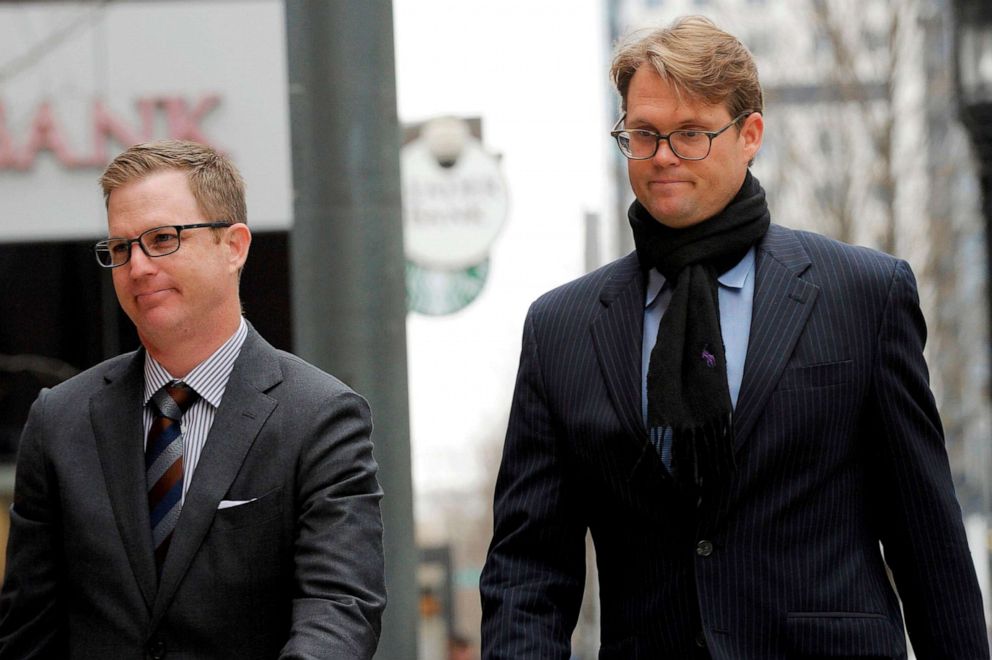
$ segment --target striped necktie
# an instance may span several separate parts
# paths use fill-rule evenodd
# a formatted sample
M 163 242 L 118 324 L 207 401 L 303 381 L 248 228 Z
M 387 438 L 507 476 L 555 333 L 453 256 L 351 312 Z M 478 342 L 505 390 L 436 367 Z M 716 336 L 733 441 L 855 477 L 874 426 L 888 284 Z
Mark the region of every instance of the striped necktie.
M 193 404 L 199 396 L 188 386 L 179 382 L 165 386 L 155 393 L 151 399 L 157 411 L 148 433 L 145 456 L 146 475 L 151 528 L 157 569 L 160 574 L 176 523 L 180 514 L 183 483 L 183 445 L 180 424 L 181 417 Z

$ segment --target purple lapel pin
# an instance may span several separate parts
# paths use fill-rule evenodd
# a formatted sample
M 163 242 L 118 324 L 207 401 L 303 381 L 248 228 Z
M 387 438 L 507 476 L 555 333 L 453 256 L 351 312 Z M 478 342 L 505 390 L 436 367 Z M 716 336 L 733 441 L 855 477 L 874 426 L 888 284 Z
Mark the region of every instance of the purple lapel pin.
M 716 357 L 709 351 L 708 346 L 703 349 L 701 356 L 707 367 L 711 368 L 715 367 L 716 363 Z

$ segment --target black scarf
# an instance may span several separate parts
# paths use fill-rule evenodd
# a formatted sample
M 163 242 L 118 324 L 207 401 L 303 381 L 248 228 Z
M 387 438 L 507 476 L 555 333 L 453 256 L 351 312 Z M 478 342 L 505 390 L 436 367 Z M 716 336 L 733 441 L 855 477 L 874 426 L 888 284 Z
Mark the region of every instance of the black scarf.
M 722 480 L 735 470 L 733 447 L 732 408 L 728 386 L 725 351 L 720 326 L 717 277 L 734 266 L 765 233 L 770 221 L 764 190 L 749 170 L 741 189 L 725 209 L 707 220 L 683 229 L 670 228 L 655 220 L 638 201 L 634 201 L 628 212 L 639 262 L 646 273 L 656 267 L 673 289 L 671 300 L 659 326 L 657 339 L 650 357 L 647 381 L 648 427 L 672 428 L 672 472 L 678 482 L 687 485 Z

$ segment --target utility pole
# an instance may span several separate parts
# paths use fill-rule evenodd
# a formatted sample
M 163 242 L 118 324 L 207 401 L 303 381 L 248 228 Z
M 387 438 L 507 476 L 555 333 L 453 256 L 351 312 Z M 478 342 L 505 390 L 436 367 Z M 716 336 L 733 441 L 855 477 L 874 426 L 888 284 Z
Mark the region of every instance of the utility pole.
M 977 163 L 978 177 L 982 198 L 981 206 L 985 226 L 987 283 L 992 283 L 992 7 L 987 0 L 955 0 L 953 6 L 955 13 L 954 38 L 955 42 L 956 88 L 960 117 L 971 138 Z M 989 318 L 992 322 L 992 294 L 988 299 Z
M 405 279 L 401 216 L 399 164 L 400 131 L 397 116 L 391 0 L 285 0 L 286 14 L 294 193 L 294 222 L 290 240 L 292 274 L 294 350 L 303 358 L 341 378 L 370 401 L 375 426 L 374 449 L 384 493 L 383 513 L 388 601 L 377 658 L 392 660 L 417 659 L 417 596 L 414 573 L 418 558 L 414 543 L 407 382 Z

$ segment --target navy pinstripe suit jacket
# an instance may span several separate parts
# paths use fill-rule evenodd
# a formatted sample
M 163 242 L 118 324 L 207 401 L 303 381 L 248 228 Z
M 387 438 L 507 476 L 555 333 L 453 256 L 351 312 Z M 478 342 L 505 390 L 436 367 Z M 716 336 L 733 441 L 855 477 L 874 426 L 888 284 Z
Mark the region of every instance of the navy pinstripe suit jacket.
M 736 475 L 698 507 L 679 492 L 647 438 L 640 412 L 640 358 L 645 280 L 633 254 L 543 296 L 533 305 L 526 320 L 520 365 L 495 498 L 495 531 L 482 579 L 484 658 L 566 658 L 584 587 L 584 534 L 591 529 L 599 573 L 603 659 L 713 657 L 727 660 L 844 657 L 906 657 L 903 614 L 886 570 L 889 566 L 904 607 L 906 625 L 919 658 L 989 658 L 981 597 L 967 544 L 922 352 L 926 331 L 909 265 L 888 255 L 773 225 L 758 247 L 752 325 L 740 397 L 735 411 Z

